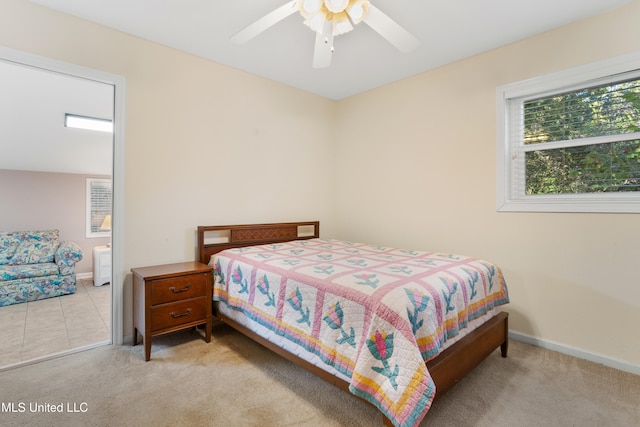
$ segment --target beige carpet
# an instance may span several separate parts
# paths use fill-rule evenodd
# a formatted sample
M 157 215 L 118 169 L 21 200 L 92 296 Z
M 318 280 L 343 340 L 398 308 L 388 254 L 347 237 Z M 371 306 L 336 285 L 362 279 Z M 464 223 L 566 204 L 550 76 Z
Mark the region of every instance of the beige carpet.
M 372 406 L 330 385 L 247 339 L 224 325 L 215 326 L 212 342 L 207 345 L 194 330 L 157 338 L 152 348 L 152 360 L 144 363 L 143 346 L 104 347 L 45 362 L 0 373 L 0 426 L 320 426 L 381 426 L 381 416 Z M 434 405 L 420 426 L 640 426 L 640 377 L 517 342 L 511 341 L 509 358 L 503 359 L 497 350 L 473 372 Z M 35 411 L 35 404 L 63 405 L 63 413 Z

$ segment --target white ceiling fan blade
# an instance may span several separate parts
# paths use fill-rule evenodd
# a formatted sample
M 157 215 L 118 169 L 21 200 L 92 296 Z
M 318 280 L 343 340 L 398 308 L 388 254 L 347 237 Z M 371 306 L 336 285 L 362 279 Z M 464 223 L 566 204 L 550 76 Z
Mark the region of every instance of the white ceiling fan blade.
M 418 47 L 420 43 L 419 40 L 407 31 L 377 8 L 370 4 L 368 12 L 363 21 L 403 53 L 408 53 Z
M 325 68 L 331 65 L 333 46 L 333 22 L 328 21 L 324 24 L 322 33 L 316 32 L 315 46 L 314 50 L 313 67 L 316 68 Z
M 264 16 L 252 24 L 240 31 L 230 38 L 231 41 L 238 44 L 244 44 L 264 31 L 291 15 L 297 12 L 296 4 L 296 0 L 293 0 L 276 9 Z

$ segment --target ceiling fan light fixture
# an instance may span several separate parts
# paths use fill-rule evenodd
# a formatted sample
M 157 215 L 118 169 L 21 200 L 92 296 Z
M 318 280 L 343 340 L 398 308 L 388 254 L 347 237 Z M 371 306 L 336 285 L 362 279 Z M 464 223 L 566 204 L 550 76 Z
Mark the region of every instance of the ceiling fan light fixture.
M 353 30 L 353 26 L 363 21 L 367 15 L 370 4 L 368 0 L 296 0 L 297 8 L 299 12 L 305 19 L 304 24 L 318 33 L 324 32 L 324 25 L 328 22 L 332 24 L 332 32 L 334 36 L 341 35 Z
M 307 19 L 311 18 L 314 14 L 315 15 L 319 13 L 323 6 L 323 0 L 298 0 L 297 5 L 299 12 Z
M 314 31 L 318 33 L 322 33 L 324 25 L 326 21 L 325 15 L 321 13 L 317 13 L 304 21 L 305 26 L 306 25 Z
M 290 0 L 231 37 L 231 41 L 241 44 L 245 43 L 272 26 L 298 11 L 304 19 L 304 24 L 311 28 L 315 33 L 315 43 L 313 64 L 314 68 L 327 68 L 331 63 L 334 36 L 340 35 L 353 30 L 355 25 L 364 21 L 367 25 L 400 51 L 406 53 L 413 51 L 421 42 L 383 12 L 378 9 L 367 0 Z
M 346 11 L 352 21 L 356 25 L 363 21 L 366 16 L 369 9 L 370 3 L 368 0 L 352 0 Z
M 348 17 L 346 12 L 342 12 L 333 15 L 333 35 L 335 36 L 339 35 L 344 34 L 354 29 Z
M 325 6 L 330 12 L 335 13 L 339 13 L 345 11 L 350 2 L 350 0 L 324 0 L 324 4 Z

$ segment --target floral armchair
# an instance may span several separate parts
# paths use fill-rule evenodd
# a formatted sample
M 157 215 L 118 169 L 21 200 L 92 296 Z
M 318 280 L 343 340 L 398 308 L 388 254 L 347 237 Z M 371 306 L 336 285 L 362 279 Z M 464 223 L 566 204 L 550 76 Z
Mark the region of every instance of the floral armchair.
M 4 306 L 19 303 L 75 293 L 76 285 L 75 265 L 84 257 L 82 251 L 75 243 L 68 241 L 59 242 L 59 230 L 44 230 L 36 231 L 0 232 L 0 306 Z

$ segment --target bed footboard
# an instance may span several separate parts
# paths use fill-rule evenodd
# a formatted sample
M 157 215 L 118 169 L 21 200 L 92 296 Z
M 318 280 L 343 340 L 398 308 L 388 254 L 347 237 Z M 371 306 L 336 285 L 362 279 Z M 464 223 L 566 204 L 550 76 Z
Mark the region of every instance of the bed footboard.
M 452 346 L 441 353 L 435 358 L 427 362 L 427 367 L 436 385 L 436 399 L 441 396 L 458 382 L 496 349 L 500 346 L 502 357 L 507 357 L 508 339 L 508 312 L 500 312 Z

